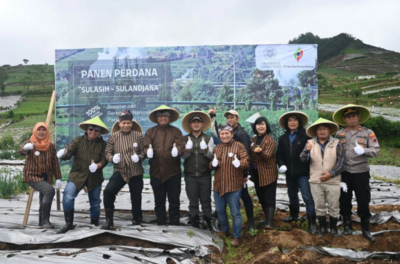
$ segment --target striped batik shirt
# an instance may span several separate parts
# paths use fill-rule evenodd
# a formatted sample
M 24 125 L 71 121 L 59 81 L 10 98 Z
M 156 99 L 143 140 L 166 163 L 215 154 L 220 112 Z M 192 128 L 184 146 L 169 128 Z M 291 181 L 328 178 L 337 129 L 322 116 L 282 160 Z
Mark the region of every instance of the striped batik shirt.
M 215 170 L 214 191 L 218 192 L 221 196 L 229 192 L 234 192 L 242 189 L 243 183 L 243 170 L 249 167 L 249 159 L 246 148 L 242 143 L 233 140 L 228 143 L 222 143 L 217 146 L 214 150 L 214 155 L 215 153 L 218 160 L 218 165 L 216 168 L 212 166 L 212 160 L 209 165 L 211 169 Z M 236 169 L 232 163 L 234 159 L 235 153 L 240 161 L 240 167 Z
M 51 143 L 48 150 L 44 152 L 39 151 L 39 155 L 35 155 L 36 149 L 29 150 L 27 151 L 23 149 L 24 144 L 31 143 L 29 140 L 23 143 L 21 147 L 17 151 L 19 155 L 26 155 L 25 165 L 23 171 L 23 182 L 37 182 L 45 180 L 41 177 L 42 172 L 47 174 L 47 182 L 52 185 L 53 183 L 53 176 L 57 179 L 61 179 L 62 177 L 56 153 L 55 147 L 53 143 Z
M 109 138 L 107 142 L 106 149 L 106 158 L 109 162 L 113 162 L 113 156 L 119 153 L 121 160 L 118 164 L 114 164 L 114 172 L 120 172 L 125 182 L 129 182 L 129 179 L 134 176 L 143 175 L 144 172 L 143 167 L 141 162 L 144 158 L 145 154 L 144 155 L 143 137 L 141 133 L 136 131 L 132 131 L 126 132 L 118 131 L 112 134 Z M 135 153 L 139 156 L 140 160 L 138 163 L 134 163 L 130 157 Z
M 250 167 L 253 172 L 256 168 L 258 172 L 259 183 L 259 187 L 265 186 L 270 184 L 276 181 L 278 177 L 277 164 L 275 156 L 276 144 L 275 140 L 269 135 L 267 133 L 263 138 L 260 144 L 261 152 L 258 153 L 254 151 L 257 145 L 257 136 L 255 136 L 251 139 L 251 143 L 250 147 L 252 158 Z
M 104 180 L 103 175 L 103 169 L 108 163 L 105 157 L 105 153 L 106 143 L 101 136 L 100 136 L 94 140 L 88 140 L 86 132 L 83 136 L 79 136 L 73 139 L 70 144 L 66 146 L 67 152 L 63 158 L 60 159 L 65 160 L 70 160 L 73 156 L 73 161 L 71 170 L 69 176 L 68 180 L 74 183 L 77 189 L 77 190 L 81 190 L 84 186 L 87 181 L 87 190 L 89 191 L 102 184 Z M 89 169 L 92 159 L 96 164 L 100 163 L 103 167 L 101 169 L 97 169 L 94 173 L 91 173 Z

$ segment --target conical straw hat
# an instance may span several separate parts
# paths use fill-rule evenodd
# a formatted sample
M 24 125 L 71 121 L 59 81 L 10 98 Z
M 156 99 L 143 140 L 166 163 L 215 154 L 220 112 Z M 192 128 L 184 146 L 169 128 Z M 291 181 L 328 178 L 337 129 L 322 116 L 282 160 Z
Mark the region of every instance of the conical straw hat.
M 319 119 L 309 126 L 306 130 L 307 135 L 312 138 L 316 136 L 316 127 L 321 124 L 327 125 L 330 129 L 331 135 L 336 134 L 339 129 L 339 126 L 335 123 L 329 120 L 323 118 L 319 118 Z
M 142 128 L 138 122 L 134 120 L 131 120 L 133 124 L 131 130 L 134 131 L 141 132 L 139 133 L 143 134 L 143 132 Z M 111 133 L 114 133 L 120 130 L 119 121 L 117 120 L 113 125 Z
M 285 122 L 287 117 L 293 115 L 294 115 L 298 116 L 301 120 L 304 128 L 307 126 L 309 119 L 308 115 L 305 113 L 298 111 L 290 111 L 285 113 L 280 116 L 278 122 L 280 126 L 284 129 L 286 129 Z
M 191 129 L 189 125 L 190 119 L 193 116 L 201 116 L 203 120 L 204 126 L 202 130 L 204 132 L 208 130 L 211 124 L 211 119 L 209 115 L 201 111 L 194 111 L 187 113 L 182 119 L 182 128 L 188 133 L 192 132 L 191 131 Z
M 165 105 L 162 105 L 160 106 L 149 113 L 149 120 L 154 123 L 158 124 L 156 116 L 157 111 L 164 110 L 169 110 L 171 114 L 170 119 L 170 123 L 172 123 L 179 119 L 180 114 L 179 113 L 176 109 L 171 108 Z
M 88 128 L 89 125 L 93 125 L 97 126 L 101 128 L 100 134 L 104 135 L 109 133 L 109 129 L 108 128 L 100 118 L 100 117 L 97 116 L 89 120 L 83 122 L 79 124 L 79 127 L 86 132 Z
M 343 119 L 343 114 L 347 109 L 352 108 L 356 109 L 359 113 L 360 117 L 359 124 L 365 123 L 370 117 L 371 115 L 370 110 L 366 107 L 358 105 L 353 104 L 349 104 L 347 105 L 342 107 L 336 111 L 333 115 L 333 121 L 342 126 L 347 126 Z

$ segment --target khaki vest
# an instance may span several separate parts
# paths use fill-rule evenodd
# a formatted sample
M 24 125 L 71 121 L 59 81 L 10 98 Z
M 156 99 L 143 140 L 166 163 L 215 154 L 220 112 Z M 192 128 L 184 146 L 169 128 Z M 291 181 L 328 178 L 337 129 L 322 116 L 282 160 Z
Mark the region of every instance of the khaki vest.
M 336 163 L 337 159 L 337 145 L 340 141 L 337 139 L 330 140 L 325 148 L 324 156 L 322 160 L 322 157 L 320 145 L 313 139 L 311 140 L 312 148 L 310 152 L 310 178 L 309 182 L 316 183 L 340 184 L 341 178 L 341 174 L 324 182 L 320 180 L 322 172 L 330 172 Z

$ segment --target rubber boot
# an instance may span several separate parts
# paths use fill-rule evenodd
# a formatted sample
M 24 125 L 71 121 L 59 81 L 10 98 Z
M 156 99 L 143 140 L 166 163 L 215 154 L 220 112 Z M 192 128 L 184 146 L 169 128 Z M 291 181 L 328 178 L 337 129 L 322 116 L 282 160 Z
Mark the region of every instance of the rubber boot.
M 49 220 L 51 208 L 52 203 L 47 203 L 42 205 L 42 213 L 43 215 L 41 224 L 41 228 L 48 229 L 53 229 L 54 227 L 55 226 L 51 224 Z
M 311 235 L 317 235 L 316 222 L 316 215 L 314 214 L 307 214 L 308 224 L 309 230 L 308 230 Z
M 192 226 L 196 228 L 197 228 L 201 227 L 199 225 L 199 216 L 198 215 L 193 218 L 192 219 Z
M 207 229 L 210 231 L 214 231 L 211 220 L 211 218 L 204 216 L 204 220 L 207 226 Z
M 72 230 L 74 229 L 76 225 L 73 224 L 74 216 L 74 209 L 70 209 L 72 210 L 64 210 L 65 224 L 63 228 L 56 233 L 59 234 L 65 233 L 70 230 Z
M 112 208 L 106 208 L 105 211 L 106 220 L 104 224 L 105 225 L 102 225 L 101 229 L 109 230 L 114 226 L 113 219 L 114 213 L 114 209 Z
M 266 219 L 265 218 L 262 220 L 258 221 L 258 224 L 264 226 L 266 225 Z M 262 207 L 264 214 L 265 216 L 266 214 L 266 209 L 264 205 L 262 203 Z
M 275 208 L 273 207 L 267 207 L 266 210 L 266 229 L 273 229 L 273 221 L 275 212 Z
M 282 221 L 287 222 L 297 221 L 299 214 L 299 206 L 293 206 L 289 205 L 290 214 L 289 216 L 284 218 L 280 218 Z
M 91 224 L 97 226 L 99 225 L 99 218 L 91 218 Z
M 41 193 L 39 196 L 39 206 L 40 204 L 39 209 L 39 224 L 37 225 L 42 226 L 43 209 L 42 206 L 43 200 L 43 196 Z
M 142 219 L 142 216 L 138 217 L 133 216 L 132 221 L 132 225 L 141 225 L 142 221 L 143 217 Z
M 162 217 L 159 218 L 158 216 L 157 221 L 157 225 L 160 226 L 165 226 L 166 225 L 166 221 L 165 218 L 160 218 Z
M 370 219 L 361 219 L 361 224 L 362 232 L 363 236 L 369 240 L 369 241 L 374 242 L 377 240 L 371 235 L 370 230 Z
M 318 216 L 319 226 L 319 233 L 322 237 L 323 236 L 326 234 L 327 230 L 326 216 Z
M 180 218 L 179 220 L 179 215 L 177 216 L 173 216 L 171 217 L 170 215 L 170 225 L 177 226 L 181 225 L 180 224 L 179 222 Z
M 253 208 L 252 208 L 247 209 L 246 207 L 246 213 L 248 225 L 248 229 L 249 231 L 252 230 L 256 230 L 256 228 L 254 218 Z
M 331 232 L 330 232 L 332 236 L 336 237 L 339 236 L 338 230 L 337 228 L 338 218 L 337 218 L 330 216 L 330 228 Z
M 342 216 L 343 218 L 344 234 L 345 235 L 352 235 L 353 231 L 351 215 L 344 215 Z

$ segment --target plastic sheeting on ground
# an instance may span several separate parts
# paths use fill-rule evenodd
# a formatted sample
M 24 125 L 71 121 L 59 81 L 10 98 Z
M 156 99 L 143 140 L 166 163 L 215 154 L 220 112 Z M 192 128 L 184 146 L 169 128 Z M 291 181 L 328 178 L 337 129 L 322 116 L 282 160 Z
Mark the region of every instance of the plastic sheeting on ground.
M 190 248 L 177 248 L 170 250 L 165 250 L 154 248 L 144 248 L 124 246 L 102 246 L 93 248 L 81 249 L 76 248 L 62 249 L 25 250 L 23 251 L 0 251 L 0 263 L 20 263 L 20 264 L 36 262 L 47 263 L 132 263 L 143 264 L 143 263 L 166 264 L 168 259 L 174 261 L 175 263 L 190 264 L 198 263 L 199 259 L 207 258 L 211 252 L 208 248 L 201 246 Z
M 371 212 L 372 216 L 370 220 L 370 223 L 373 224 L 382 224 L 392 220 L 400 224 L 400 214 L 398 210 L 390 212 L 384 211 L 377 213 L 375 213 Z M 359 222 L 361 221 L 360 218 L 356 218 L 352 220 L 355 222 Z
M 327 256 L 336 257 L 341 257 L 350 260 L 358 262 L 363 261 L 367 259 L 392 260 L 400 260 L 400 252 L 374 252 L 358 251 L 354 251 L 349 249 L 339 248 L 333 248 L 313 246 L 304 246 L 299 248 L 302 249 L 322 254 Z

